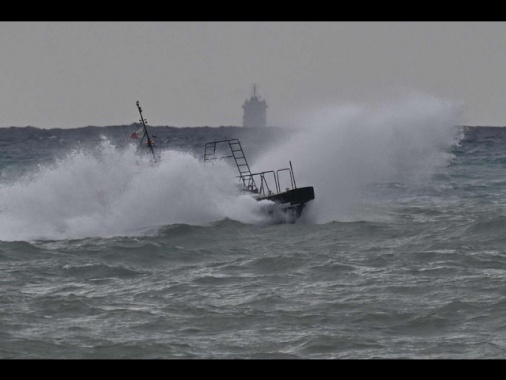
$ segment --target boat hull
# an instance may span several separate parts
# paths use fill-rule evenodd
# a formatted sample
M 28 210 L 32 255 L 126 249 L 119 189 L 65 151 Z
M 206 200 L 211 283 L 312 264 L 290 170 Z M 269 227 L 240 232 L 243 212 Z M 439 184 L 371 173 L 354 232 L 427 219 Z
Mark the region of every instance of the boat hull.
M 285 211 L 293 212 L 295 217 L 299 217 L 307 202 L 311 201 L 315 198 L 314 193 L 314 189 L 311 185 L 307 187 L 297 188 L 285 191 L 285 192 L 269 195 L 260 197 L 256 197 L 258 201 L 264 200 L 268 200 L 276 203 L 281 205 L 282 209 Z
M 311 185 L 307 187 L 297 188 L 284 192 L 266 196 L 258 197 L 258 200 L 268 200 L 273 201 L 277 203 L 288 203 L 292 205 L 296 205 L 306 203 L 315 198 L 314 193 L 314 189 Z

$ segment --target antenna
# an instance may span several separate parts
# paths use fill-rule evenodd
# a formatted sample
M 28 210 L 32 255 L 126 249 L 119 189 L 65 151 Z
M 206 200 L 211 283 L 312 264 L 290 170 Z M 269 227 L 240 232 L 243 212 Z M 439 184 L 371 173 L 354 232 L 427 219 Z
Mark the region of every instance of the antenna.
M 142 114 L 142 110 L 140 106 L 139 101 L 137 101 L 136 104 L 139 111 L 141 117 L 140 122 L 141 120 L 144 130 L 145 134 L 147 138 L 147 143 L 152 153 L 154 160 L 155 164 L 157 162 L 156 158 L 152 144 L 152 141 L 148 133 L 146 125 L 147 121 L 143 116 Z M 142 144 L 142 139 L 141 142 Z

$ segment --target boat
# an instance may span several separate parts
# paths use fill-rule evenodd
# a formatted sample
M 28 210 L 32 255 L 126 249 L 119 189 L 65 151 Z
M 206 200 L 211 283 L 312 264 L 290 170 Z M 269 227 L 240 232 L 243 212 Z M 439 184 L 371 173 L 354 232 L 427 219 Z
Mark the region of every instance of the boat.
M 291 160 L 288 167 L 276 170 L 271 170 L 253 173 L 250 169 L 241 144 L 237 138 L 207 142 L 204 148 L 204 162 L 207 162 L 220 159 L 233 159 L 237 168 L 240 187 L 240 192 L 250 194 L 258 201 L 271 201 L 276 207 L 270 209 L 269 213 L 274 213 L 278 209 L 290 217 L 289 221 L 294 221 L 299 218 L 308 202 L 315 199 L 314 190 L 313 186 L 297 187 Z
M 204 163 L 220 159 L 233 158 L 239 174 L 240 193 L 249 193 L 258 201 L 268 201 L 270 207 L 266 207 L 268 213 L 277 216 L 281 213 L 287 217 L 282 220 L 293 222 L 300 217 L 307 203 L 315 198 L 313 186 L 309 186 L 298 188 L 296 184 L 291 160 L 288 167 L 280 169 L 253 173 L 251 171 L 240 142 L 237 138 L 207 142 L 204 149 Z M 143 149 L 147 146 L 151 152 L 154 164 L 158 163 L 154 150 L 154 137 L 149 135 L 147 127 L 147 120 L 143 117 L 142 110 L 138 101 L 137 106 L 140 116 L 141 127 L 131 134 L 130 139 L 140 139 L 139 147 Z

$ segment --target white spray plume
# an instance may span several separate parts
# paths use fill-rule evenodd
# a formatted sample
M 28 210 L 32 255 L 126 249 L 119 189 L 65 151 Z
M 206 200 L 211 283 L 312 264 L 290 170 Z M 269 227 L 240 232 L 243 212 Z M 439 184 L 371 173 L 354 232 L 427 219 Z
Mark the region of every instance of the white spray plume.
M 96 151 L 77 150 L 58 160 L 54 165 L 40 168 L 20 181 L 0 186 L 0 241 L 24 240 L 71 239 L 89 237 L 103 237 L 139 235 L 149 231 L 155 232 L 158 227 L 173 224 L 189 224 L 200 225 L 229 218 L 247 223 L 263 223 L 263 217 L 258 212 L 257 202 L 249 196 L 239 196 L 233 181 L 236 175 L 230 166 L 220 162 L 210 165 L 188 153 L 173 151 L 164 151 L 158 165 L 151 165 L 148 156 L 138 156 L 133 146 L 121 151 L 104 138 Z
M 412 184 L 419 183 L 429 177 L 439 168 L 446 165 L 450 157 L 449 148 L 455 143 L 463 109 L 459 104 L 425 95 L 415 94 L 396 101 L 374 105 L 348 105 L 323 108 L 313 112 L 304 119 L 300 119 L 298 132 L 288 141 L 277 149 L 267 153 L 252 164 L 257 172 L 274 168 L 285 167 L 292 161 L 297 187 L 313 186 L 315 190 L 315 200 L 308 211 L 313 221 L 320 223 L 332 221 L 346 221 L 354 218 L 355 205 L 360 201 L 362 191 L 369 185 L 376 182 L 399 181 Z
M 147 230 L 155 232 L 158 227 L 173 224 L 185 224 L 201 225 L 227 218 L 254 224 L 269 223 L 261 211 L 265 205 L 249 196 L 239 194 L 234 184 L 236 169 L 223 162 L 208 164 L 188 153 L 164 150 L 159 165 L 151 166 L 148 156 L 138 157 L 133 146 L 123 150 L 116 148 L 104 139 L 95 151 L 76 150 L 51 166 L 42 167 L 15 183 L 0 184 L 0 240 L 70 239 L 89 237 L 105 237 L 142 234 Z M 416 183 L 426 178 L 449 161 L 449 148 L 455 141 L 455 127 L 459 125 L 461 108 L 453 103 L 426 96 L 417 95 L 395 102 L 375 106 L 355 105 L 322 108 L 303 121 L 304 127 L 296 133 L 283 145 L 263 153 L 258 160 L 250 164 L 255 172 L 287 167 L 292 160 L 297 187 L 314 186 L 316 199 L 308 205 L 300 221 L 321 223 L 354 219 L 355 206 L 361 200 L 361 192 L 369 185 L 376 182 L 400 181 Z

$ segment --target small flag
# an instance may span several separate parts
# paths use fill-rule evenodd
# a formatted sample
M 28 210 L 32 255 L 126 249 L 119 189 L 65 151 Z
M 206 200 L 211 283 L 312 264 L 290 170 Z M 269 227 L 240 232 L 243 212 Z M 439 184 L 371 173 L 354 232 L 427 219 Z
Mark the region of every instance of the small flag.
M 139 139 L 139 138 L 143 137 L 143 128 L 141 127 L 140 129 L 134 132 L 130 135 L 130 138 L 135 139 Z

